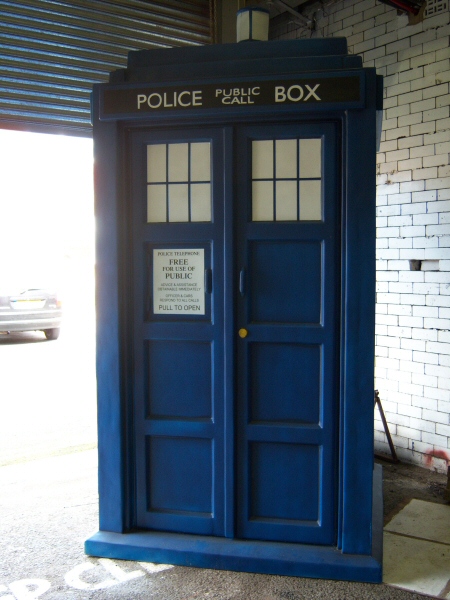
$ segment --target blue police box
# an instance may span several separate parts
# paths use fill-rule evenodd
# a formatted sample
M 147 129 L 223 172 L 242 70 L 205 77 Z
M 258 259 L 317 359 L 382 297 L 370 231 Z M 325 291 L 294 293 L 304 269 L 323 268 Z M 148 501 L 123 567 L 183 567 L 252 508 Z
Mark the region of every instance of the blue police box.
M 94 134 L 97 241 L 97 349 L 100 530 L 84 544 L 89 555 L 219 569 L 376 582 L 381 580 L 381 474 L 373 464 L 373 397 L 375 269 L 375 179 L 377 116 L 382 104 L 382 82 L 373 68 L 363 68 L 359 56 L 348 55 L 346 39 L 314 39 L 236 44 L 130 52 L 127 68 L 112 73 L 109 83 L 95 85 L 92 100 Z

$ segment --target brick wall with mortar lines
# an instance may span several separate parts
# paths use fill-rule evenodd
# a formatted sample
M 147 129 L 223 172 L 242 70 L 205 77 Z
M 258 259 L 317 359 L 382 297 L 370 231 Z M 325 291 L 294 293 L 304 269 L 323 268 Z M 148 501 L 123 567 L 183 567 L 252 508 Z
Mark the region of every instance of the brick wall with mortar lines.
M 311 7 L 310 16 L 315 19 L 315 32 L 307 31 L 280 16 L 272 19 L 271 38 L 287 39 L 310 37 L 347 37 L 350 53 L 362 55 L 364 66 L 376 68 L 384 77 L 384 115 L 382 139 L 377 161 L 377 279 L 375 388 L 379 390 L 394 443 L 401 459 L 441 471 L 450 466 L 450 146 L 450 24 L 448 2 L 444 12 L 428 17 L 419 24 L 409 25 L 407 15 L 398 15 L 396 10 L 375 0 L 345 0 L 338 2 L 321 2 Z M 381 420 L 375 411 L 375 444 L 378 451 L 390 454 Z

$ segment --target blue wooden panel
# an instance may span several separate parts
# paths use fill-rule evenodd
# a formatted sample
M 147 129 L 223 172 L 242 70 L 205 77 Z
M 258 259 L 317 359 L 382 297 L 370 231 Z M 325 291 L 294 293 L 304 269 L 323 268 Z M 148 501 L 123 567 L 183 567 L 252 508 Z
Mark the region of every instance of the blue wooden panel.
M 164 513 L 204 513 L 200 516 L 211 517 L 212 509 L 212 444 L 210 440 L 175 437 L 153 437 L 147 439 L 147 463 L 148 467 L 147 480 L 147 510 L 151 512 Z
M 128 68 L 149 67 L 156 65 L 168 66 L 174 64 L 178 66 L 189 62 L 202 63 L 208 61 L 217 62 L 221 60 L 231 60 L 233 66 L 238 66 L 240 60 L 244 58 L 255 59 L 266 59 L 261 63 L 267 66 L 267 60 L 276 57 L 287 58 L 294 55 L 297 61 L 302 57 L 310 57 L 325 56 L 328 62 L 333 55 L 339 55 L 347 58 L 347 40 L 343 38 L 327 38 L 325 39 L 312 39 L 272 41 L 268 44 L 264 42 L 255 42 L 245 47 L 245 52 L 239 44 L 213 45 L 189 48 L 188 54 L 185 48 L 157 49 L 130 52 L 128 59 Z
M 118 181 L 109 174 L 120 172 L 117 152 L 118 134 L 115 122 L 103 126 L 96 120 L 94 124 L 95 143 L 94 147 L 96 168 L 95 187 L 95 211 L 99 218 L 96 227 L 96 343 L 97 359 L 96 363 L 98 415 L 99 494 L 102 499 L 99 513 L 100 529 L 119 532 L 123 531 L 127 520 L 127 499 L 123 477 L 123 470 L 126 459 L 123 421 L 121 371 L 120 325 L 119 320 L 120 306 L 119 233 L 117 226 L 118 216 Z
M 355 111 L 348 115 L 348 165 L 358 165 L 357 173 L 349 167 L 348 178 L 348 192 L 345 209 L 346 219 L 345 226 L 347 251 L 344 263 L 344 283 L 345 313 L 343 317 L 346 345 L 346 358 L 343 376 L 343 393 L 345 397 L 342 419 L 342 438 L 343 508 L 342 548 L 344 552 L 366 554 L 371 551 L 372 537 L 370 524 L 372 499 L 373 443 L 373 415 L 374 361 L 375 325 L 375 220 L 376 210 L 375 193 L 366 191 L 375 189 L 376 153 L 376 144 L 367 145 L 365 136 L 358 135 L 362 130 L 371 139 L 375 139 L 375 120 L 368 111 L 361 112 Z M 375 77 L 371 82 L 373 86 L 369 93 L 375 98 Z
M 374 504 L 371 525 L 374 536 L 374 544 L 369 553 L 359 554 L 343 553 L 337 547 L 308 544 L 296 544 L 264 541 L 230 539 L 208 536 L 202 536 L 200 545 L 198 536 L 152 531 L 122 534 L 103 531 L 96 533 L 85 542 L 85 551 L 92 556 L 101 556 L 118 559 L 142 561 L 236 571 L 243 571 L 279 575 L 343 580 L 378 583 L 382 582 L 382 536 L 383 532 L 382 495 L 382 474 L 380 465 L 375 465 L 374 476 L 374 490 L 377 500 Z
M 223 315 L 223 224 L 221 207 L 223 203 L 221 160 L 222 147 L 218 130 L 137 131 L 133 133 L 131 159 L 134 171 L 132 179 L 133 267 L 133 287 L 134 425 L 136 485 L 136 525 L 140 527 L 188 533 L 223 535 L 224 523 L 224 457 Z M 200 223 L 180 222 L 147 222 L 147 144 L 187 143 L 192 141 L 205 141 L 211 143 L 213 172 L 212 183 L 212 221 Z M 203 288 L 203 277 L 198 280 L 204 296 L 205 314 L 159 313 L 153 301 L 154 290 L 154 249 L 176 251 L 180 249 L 204 249 L 204 271 L 211 274 L 210 282 Z M 172 293 L 190 292 L 176 288 Z
M 147 342 L 148 368 L 148 378 L 147 415 L 154 418 L 163 418 L 212 419 L 212 354 L 211 343 L 187 341 L 172 341 L 155 340 Z
M 98 234 L 100 524 L 102 530 L 137 532 L 127 534 L 101 533 L 87 541 L 86 551 L 112 557 L 291 575 L 380 581 L 382 560 L 371 546 L 374 525 L 380 534 L 382 522 L 371 523 L 372 472 L 374 259 L 375 69 L 353 70 L 361 84 L 359 109 L 341 104 L 254 106 L 145 115 L 125 114 L 106 123 L 99 113 L 102 93 L 97 88 L 93 101 L 98 175 L 96 183 Z M 361 58 L 336 55 L 329 41 L 296 42 L 252 45 L 251 54 L 233 44 L 228 49 L 200 48 L 161 55 L 145 57 L 145 68 L 130 69 L 127 90 L 136 89 L 135 81 L 156 88 L 161 82 L 179 85 L 217 82 L 217 65 L 227 66 L 228 82 L 242 75 L 242 82 L 277 73 L 287 81 L 293 75 L 334 77 L 333 71 L 358 67 Z M 251 146 L 253 140 L 306 138 L 323 139 L 322 220 L 313 222 L 251 222 Z M 213 219 L 211 223 L 146 223 L 145 144 L 204 140 L 213 142 Z M 168 246 L 205 248 L 206 268 L 212 268 L 213 292 L 207 297 L 204 317 L 153 315 L 151 310 L 152 250 Z M 240 295 L 238 288 L 240 270 L 245 269 L 247 286 Z M 206 378 L 196 381 L 195 368 L 201 368 Z M 248 330 L 246 339 L 237 336 L 240 327 Z M 177 366 L 170 371 L 171 354 Z
M 322 399 L 321 394 L 321 378 L 322 368 L 321 349 L 319 345 L 250 343 L 249 347 L 250 359 L 250 395 L 251 399 L 250 418 L 251 422 L 262 422 L 266 421 L 290 423 L 305 423 L 318 424 L 320 419 Z M 285 386 L 288 380 L 290 385 Z M 301 370 L 298 365 L 303 365 Z
M 319 514 L 320 471 L 319 467 L 320 455 L 320 448 L 312 445 L 276 443 L 258 443 L 252 442 L 250 450 L 250 476 L 251 484 L 249 517 L 252 521 L 265 519 L 276 520 L 279 527 L 281 521 L 318 521 Z
M 319 323 L 321 319 L 321 290 L 322 270 L 321 241 L 276 241 L 251 242 L 249 250 L 249 272 L 251 293 L 250 316 L 251 321 L 279 323 Z
M 240 273 L 244 272 L 244 285 L 237 302 L 239 327 L 247 329 L 248 335 L 237 341 L 238 389 L 237 407 L 238 430 L 238 533 L 242 538 L 328 544 L 337 543 L 337 477 L 338 455 L 337 448 L 339 389 L 339 329 L 337 317 L 339 313 L 340 238 L 336 162 L 337 151 L 335 128 L 331 125 L 299 125 L 242 128 L 237 147 L 241 150 L 239 162 L 239 181 L 242 200 L 239 205 L 237 262 Z M 252 221 L 252 151 L 254 140 L 296 140 L 309 138 L 322 139 L 322 205 L 323 217 L 321 221 Z

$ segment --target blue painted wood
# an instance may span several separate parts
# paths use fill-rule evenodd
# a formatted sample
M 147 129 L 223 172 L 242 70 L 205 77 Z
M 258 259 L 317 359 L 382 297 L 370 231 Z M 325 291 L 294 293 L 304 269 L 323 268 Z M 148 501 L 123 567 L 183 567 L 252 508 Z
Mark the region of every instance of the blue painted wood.
M 223 153 L 221 157 L 224 165 L 229 165 L 229 169 L 224 169 L 224 203 L 223 207 L 224 221 L 224 238 L 223 242 L 224 264 L 224 285 L 228 293 L 224 295 L 224 381 L 224 478 L 224 500 L 225 504 L 224 519 L 224 535 L 228 538 L 234 538 L 236 533 L 235 524 L 236 465 L 235 460 L 235 382 L 236 371 L 235 362 L 235 334 L 236 330 L 235 317 L 235 306 L 236 284 L 234 254 L 235 241 L 234 212 L 235 170 L 234 151 L 234 130 L 230 127 L 225 127 L 223 131 Z
M 292 125 L 288 127 L 276 126 L 251 127 L 243 129 L 238 140 L 240 172 L 237 269 L 246 268 L 248 280 L 246 294 L 238 300 L 237 327 L 246 327 L 250 334 L 237 342 L 238 428 L 238 537 L 308 543 L 334 544 L 336 540 L 337 470 L 339 331 L 336 316 L 339 310 L 340 249 L 339 194 L 336 166 L 336 135 L 333 125 Z M 303 221 L 261 223 L 251 222 L 251 192 L 250 149 L 252 140 L 321 137 L 323 148 L 323 220 L 320 224 Z
M 101 91 L 112 86 L 96 86 L 93 99 L 96 167 L 98 362 L 100 532 L 85 543 L 88 554 L 216 568 L 366 581 L 381 581 L 381 519 L 373 517 L 372 502 L 380 506 L 380 493 L 372 494 L 373 438 L 373 380 L 375 116 L 379 94 L 374 69 L 360 69 L 360 57 L 345 57 L 345 48 L 317 40 L 309 47 L 301 42 L 251 46 L 252 57 L 246 57 L 243 47 L 180 49 L 177 53 L 139 55 L 144 62 L 116 75 L 130 88 L 149 77 L 153 83 L 220 80 L 221 67 L 228 65 L 227 75 L 250 83 L 256 74 L 291 76 L 319 68 L 328 77 L 344 72 L 358 75 L 363 86 L 358 110 L 340 105 L 252 107 L 225 113 L 219 110 L 138 118 L 133 114 L 101 120 L 99 110 Z M 286 131 L 288 137 L 306 129 L 332 139 L 324 182 L 339 191 L 325 208 L 324 224 L 251 223 L 244 174 L 248 166 L 242 139 L 249 140 L 249 131 L 264 138 L 268 131 Z M 176 141 L 208 138 L 214 141 L 214 223 L 173 224 L 149 225 L 145 223 L 145 145 L 149 140 Z M 149 314 L 147 291 L 151 282 L 151 250 L 169 244 L 179 247 L 203 247 L 213 279 L 205 316 L 174 320 L 164 315 L 156 320 Z M 296 279 L 282 298 L 276 292 L 300 262 L 314 289 L 308 296 Z M 239 297 L 240 260 L 235 260 L 235 248 L 245 260 L 247 296 Z M 317 398 L 317 386 L 323 390 L 320 401 L 297 406 L 293 401 L 301 387 L 304 397 Z M 170 355 L 181 368 L 165 387 L 164 372 L 170 372 Z M 265 302 L 255 296 L 267 293 L 263 284 L 251 274 L 258 269 L 270 284 Z M 185 380 L 191 389 L 177 406 L 169 399 L 180 394 Z M 196 380 L 192 373 L 197 362 L 205 365 L 206 378 Z M 242 345 L 236 330 L 244 324 L 250 332 Z M 124 531 L 151 527 L 156 531 L 119 534 Z M 303 362 L 306 378 L 291 366 Z M 321 278 L 310 266 L 321 262 Z M 278 303 L 284 318 L 272 310 Z M 317 372 L 328 375 L 317 384 Z M 236 220 L 235 207 L 240 207 L 241 216 Z M 290 266 L 286 275 L 279 263 Z M 276 403 L 278 388 L 284 393 Z M 280 499 L 278 489 L 287 491 Z
M 346 201 L 344 206 L 345 232 L 344 290 L 343 341 L 345 352 L 342 379 L 345 402 L 342 413 L 342 475 L 343 479 L 342 516 L 342 548 L 344 552 L 364 554 L 370 552 L 372 541 L 370 526 L 372 510 L 373 434 L 373 415 L 368 403 L 373 403 L 374 372 L 375 316 L 375 194 L 365 190 L 375 190 L 376 138 L 376 122 L 371 111 L 350 112 L 346 121 L 345 175 Z M 367 70 L 368 97 L 376 99 L 376 78 L 374 70 Z
M 222 173 L 220 155 L 219 130 L 185 131 L 168 132 L 138 131 L 133 134 L 131 145 L 131 163 L 135 165 L 132 180 L 132 216 L 133 297 L 134 409 L 136 461 L 136 526 L 141 527 L 190 533 L 223 535 L 224 525 L 223 435 L 224 390 L 223 377 L 223 219 L 222 215 L 223 199 L 221 188 Z M 146 213 L 147 197 L 146 150 L 149 143 L 175 143 L 185 141 L 211 141 L 213 149 L 213 221 L 209 223 L 147 223 Z M 205 269 L 211 270 L 211 293 L 205 294 L 205 315 L 153 314 L 153 249 L 204 249 Z
M 120 534 L 101 531 L 95 534 L 85 542 L 85 550 L 87 554 L 115 559 L 156 562 L 157 563 L 272 574 L 278 575 L 321 578 L 378 583 L 382 582 L 382 475 L 380 466 L 375 464 L 374 477 L 374 499 L 371 527 L 374 533 L 373 546 L 369 554 L 346 554 L 333 547 L 325 546 L 257 541 L 247 541 L 217 537 L 184 535 L 155 532 L 144 532 Z
M 323 360 L 321 348 L 321 344 L 307 342 L 302 344 L 296 343 L 282 343 L 254 342 L 250 344 L 249 353 L 250 388 L 249 407 L 249 418 L 251 423 L 260 423 L 281 422 L 292 425 L 308 425 L 313 426 L 321 422 L 321 379 L 323 371 Z
M 299 240 L 293 227 L 290 227 L 289 237 L 283 241 L 254 240 L 249 243 L 249 274 L 253 274 L 250 301 L 250 320 L 256 322 L 316 324 L 320 326 L 322 304 L 321 300 L 322 286 L 322 239 L 303 241 Z M 297 224 L 297 228 L 307 230 L 307 224 Z M 272 229 L 280 236 L 279 227 L 272 225 Z
M 128 56 L 128 68 L 134 68 L 138 67 L 145 68 L 151 65 L 162 65 L 167 66 L 171 64 L 179 65 L 185 63 L 195 62 L 199 63 L 210 62 L 218 63 L 223 60 L 237 61 L 244 56 L 249 58 L 262 60 L 265 65 L 271 58 L 306 57 L 316 57 L 321 56 L 330 57 L 337 55 L 347 56 L 347 38 L 335 38 L 273 41 L 269 43 L 256 41 L 251 44 L 223 44 L 189 48 L 188 53 L 185 48 L 177 48 L 136 51 L 131 51 Z
M 248 78 L 249 72 L 254 77 L 263 77 L 271 73 L 278 75 L 289 74 L 297 72 L 308 73 L 318 73 L 325 70 L 341 70 L 360 69 L 362 65 L 361 57 L 354 55 L 341 55 L 321 57 L 284 57 L 278 58 L 273 56 L 263 63 L 247 57 L 245 53 L 245 48 L 241 48 L 238 60 L 223 60 L 218 63 L 214 61 L 195 61 L 188 55 L 190 61 L 186 63 L 176 62 L 172 64 L 152 64 L 142 68 L 135 68 L 118 70 L 110 75 L 110 84 L 125 83 L 160 82 L 172 79 L 179 79 L 180 71 L 180 64 L 183 64 L 183 76 L 188 80 L 205 77 L 216 78 L 218 73 L 226 74 L 228 79 L 232 78 Z
M 189 341 L 154 340 L 147 345 L 147 393 L 152 402 L 148 408 L 153 418 L 158 419 L 212 419 L 211 397 L 212 393 L 212 353 L 211 344 L 207 342 Z M 198 365 L 202 365 L 202 377 L 198 378 Z M 174 372 L 174 365 L 176 365 L 177 376 L 167 376 Z
M 127 508 L 125 491 L 124 468 L 126 457 L 122 403 L 123 388 L 121 375 L 120 286 L 119 232 L 118 228 L 120 183 L 116 178 L 110 176 L 111 172 L 118 173 L 121 168 L 118 163 L 118 132 L 115 124 L 101 125 L 95 111 L 93 116 L 95 175 L 95 212 L 97 216 L 96 233 L 96 315 L 97 333 L 96 337 L 97 355 L 96 367 L 98 415 L 99 493 L 101 500 L 99 519 L 101 529 L 119 532 L 124 531 L 127 518 Z M 111 448 L 111 439 L 116 441 Z M 94 108 L 99 104 L 93 101 Z
M 372 543 L 371 554 L 380 566 L 380 572 L 383 561 L 383 528 L 384 524 L 383 503 L 383 479 L 382 466 L 378 464 L 374 464 L 373 477 L 373 481 L 372 524 Z
M 122 535 L 108 532 L 98 532 L 84 543 L 86 552 L 91 555 L 119 559 L 150 562 L 236 571 L 242 571 L 278 575 L 382 583 L 382 566 L 378 555 L 344 554 L 335 548 L 324 546 L 240 540 L 214 537 L 171 534 L 163 534 L 156 532 L 141 532 Z

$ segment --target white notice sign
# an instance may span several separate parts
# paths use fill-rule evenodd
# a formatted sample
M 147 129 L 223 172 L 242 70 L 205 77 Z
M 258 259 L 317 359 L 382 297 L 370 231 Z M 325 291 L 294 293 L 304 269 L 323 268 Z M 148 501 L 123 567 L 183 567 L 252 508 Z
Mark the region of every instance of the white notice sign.
M 199 249 L 153 249 L 153 314 L 166 314 L 170 315 L 183 314 L 205 315 L 205 296 L 204 281 L 205 273 L 204 248 Z

